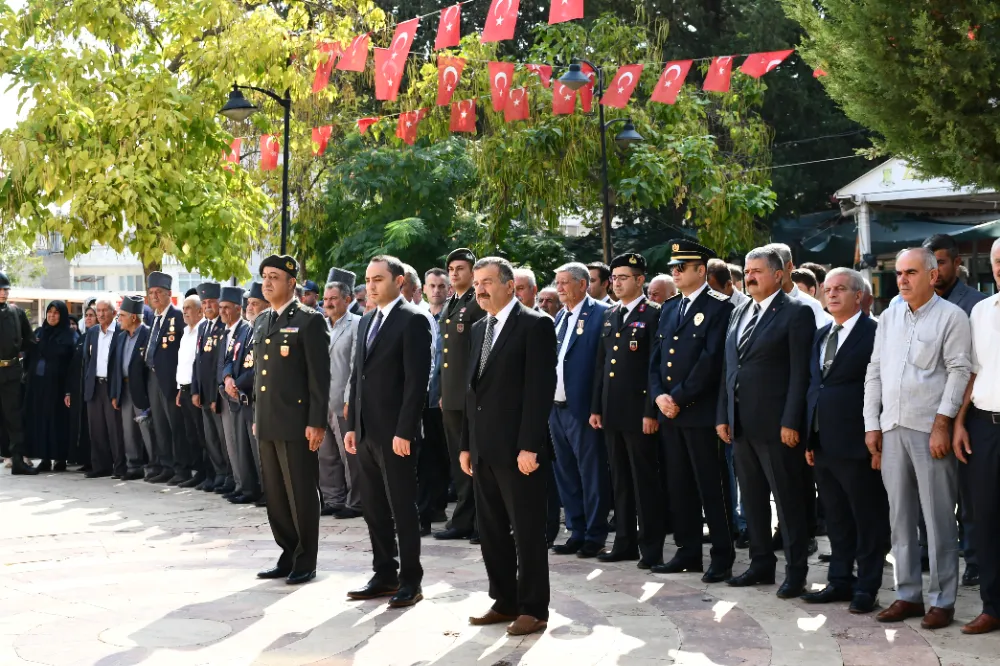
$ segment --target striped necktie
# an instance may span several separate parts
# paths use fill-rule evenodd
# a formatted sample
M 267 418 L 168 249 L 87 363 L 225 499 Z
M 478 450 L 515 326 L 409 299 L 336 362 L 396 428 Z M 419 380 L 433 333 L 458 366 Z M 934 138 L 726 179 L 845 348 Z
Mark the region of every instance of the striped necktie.
M 759 303 L 755 303 L 752 316 L 740 338 L 738 344 L 738 353 L 741 357 L 750 339 L 759 319 L 760 307 Z

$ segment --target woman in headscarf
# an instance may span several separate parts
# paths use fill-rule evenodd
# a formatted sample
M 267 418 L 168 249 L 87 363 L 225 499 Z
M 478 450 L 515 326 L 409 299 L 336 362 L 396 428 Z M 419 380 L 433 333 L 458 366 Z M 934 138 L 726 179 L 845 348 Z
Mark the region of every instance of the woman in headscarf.
M 71 399 L 67 459 L 67 463 L 84 465 L 83 471 L 89 471 L 90 463 L 90 448 L 89 431 L 83 394 L 83 355 L 86 331 L 97 322 L 94 306 L 87 306 L 84 317 L 79 323 L 80 329 L 76 341 L 68 375 L 66 390 Z
M 32 451 L 30 457 L 41 459 L 38 471 L 65 471 L 68 449 L 69 421 L 69 408 L 66 403 L 67 382 L 75 344 L 75 337 L 70 327 L 69 315 L 66 303 L 57 299 L 47 306 L 45 322 L 35 333 L 37 343 L 29 353 L 27 365 L 28 378 L 25 405 L 25 440 Z

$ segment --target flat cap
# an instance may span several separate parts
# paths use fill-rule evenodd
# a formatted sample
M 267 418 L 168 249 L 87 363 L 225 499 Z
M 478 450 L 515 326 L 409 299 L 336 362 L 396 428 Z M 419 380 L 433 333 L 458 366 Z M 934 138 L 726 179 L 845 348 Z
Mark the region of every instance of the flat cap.
M 675 239 L 669 241 L 671 248 L 671 259 L 667 266 L 678 266 L 690 261 L 699 261 L 706 262 L 710 259 L 718 257 L 713 250 L 688 239 Z
M 162 288 L 168 290 L 168 291 L 172 289 L 172 276 L 168 274 L 158 271 L 152 271 L 147 277 L 146 282 L 147 288 Z
M 622 267 L 628 267 L 639 271 L 644 274 L 646 270 L 646 260 L 641 254 L 635 253 L 624 253 L 615 257 L 612 261 L 609 267 L 612 272 L 615 268 Z
M 452 251 L 448 256 L 446 262 L 446 266 L 450 266 L 453 261 L 464 261 L 469 262 L 470 266 L 475 264 L 476 258 L 472 251 L 466 248 L 459 248 Z
M 250 286 L 248 294 L 248 298 L 255 298 L 261 300 L 265 300 L 262 290 L 262 283 L 258 281 L 253 281 Z
M 213 299 L 217 300 L 220 298 L 221 288 L 220 284 L 216 282 L 205 282 L 198 285 L 197 290 L 197 294 L 200 299 Z
M 144 311 L 144 298 L 137 296 L 128 295 L 124 296 L 120 306 L 120 311 L 135 315 L 142 316 Z
M 343 283 L 353 292 L 356 280 L 356 273 L 340 268 L 334 267 L 328 272 L 327 282 L 339 282 Z
M 259 274 L 263 277 L 263 269 L 269 267 L 276 268 L 286 272 L 293 277 L 297 277 L 298 271 L 298 263 L 294 258 L 288 255 L 270 255 L 261 262 Z
M 319 289 L 316 282 L 310 280 L 306 280 L 303 285 L 303 291 L 308 292 L 319 293 Z
M 236 304 L 242 306 L 243 300 L 243 291 L 242 287 L 234 286 L 226 286 L 221 288 L 221 295 L 219 299 L 221 301 Z

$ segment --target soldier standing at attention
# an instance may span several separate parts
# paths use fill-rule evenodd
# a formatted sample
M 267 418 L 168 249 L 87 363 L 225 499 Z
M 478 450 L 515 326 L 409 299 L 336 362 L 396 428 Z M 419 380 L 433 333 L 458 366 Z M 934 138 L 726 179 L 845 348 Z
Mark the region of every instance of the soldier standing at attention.
M 262 292 L 272 308 L 256 318 L 253 336 L 253 363 L 258 373 L 255 383 L 255 433 L 258 439 L 268 519 L 276 542 L 282 551 L 276 566 L 256 574 L 263 579 L 285 578 L 288 584 L 305 583 L 315 578 L 320 511 L 317 452 L 325 436 L 329 387 L 329 329 L 322 314 L 300 303 L 295 297 L 297 261 L 289 256 L 270 255 L 261 264 Z
M 21 412 L 21 380 L 22 368 L 19 356 L 34 344 L 34 335 L 27 317 L 23 310 L 7 303 L 11 284 L 6 275 L 0 271 L 0 426 L 4 429 L 9 440 L 12 474 L 19 475 L 30 475 L 37 474 L 37 470 L 23 460 L 23 426 Z

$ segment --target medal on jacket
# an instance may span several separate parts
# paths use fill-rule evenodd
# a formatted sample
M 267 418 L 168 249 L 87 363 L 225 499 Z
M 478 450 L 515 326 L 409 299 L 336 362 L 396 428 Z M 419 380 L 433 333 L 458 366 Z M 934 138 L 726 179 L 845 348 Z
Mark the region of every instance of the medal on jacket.
M 634 339 L 633 339 L 629 341 L 629 347 L 630 351 L 634 352 L 637 351 L 638 347 L 638 341 Z
M 253 367 L 253 354 L 252 350 L 248 351 L 244 359 L 243 366 L 246 370 Z
M 290 347 L 287 345 L 282 345 L 280 348 L 280 352 L 281 356 L 285 357 L 289 356 L 290 352 Z
M 693 321 L 695 326 L 699 326 L 703 322 L 705 318 L 704 314 L 699 312 L 695 316 Z
M 463 333 L 464 331 L 464 325 L 463 323 L 459 323 L 456 325 L 456 329 L 458 333 Z
M 577 327 L 576 331 L 577 335 L 582 335 L 584 331 L 584 323 L 582 319 L 579 319 L 577 323 Z

